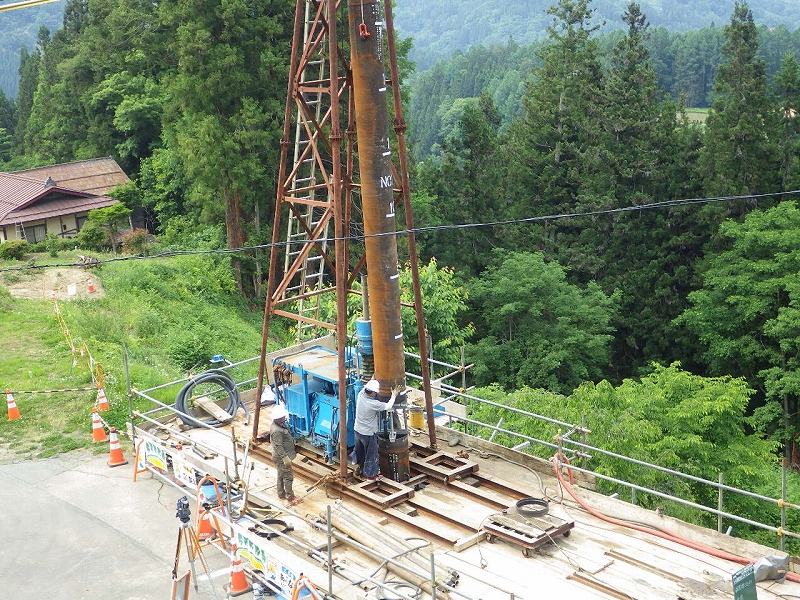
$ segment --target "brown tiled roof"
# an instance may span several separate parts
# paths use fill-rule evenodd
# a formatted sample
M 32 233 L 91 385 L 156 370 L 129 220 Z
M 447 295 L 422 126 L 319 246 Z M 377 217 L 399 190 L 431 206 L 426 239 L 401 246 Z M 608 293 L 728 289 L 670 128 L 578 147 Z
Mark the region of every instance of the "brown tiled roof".
M 57 185 L 53 185 L 46 181 L 10 173 L 0 173 L 0 226 L 27 222 L 70 214 L 85 212 L 92 209 L 115 205 L 117 201 L 106 196 L 99 196 L 83 191 L 79 191 Z
M 118 201 L 107 196 L 90 196 L 85 198 L 77 197 L 72 197 L 53 199 L 46 197 L 23 209 L 10 212 L 4 219 L 0 220 L 0 225 L 8 225 L 16 223 L 24 223 L 66 215 L 87 212 L 92 209 L 103 208 L 117 204 Z
M 113 158 L 107 157 L 39 167 L 15 172 L 13 174 L 44 181 L 49 178 L 54 181 L 57 186 L 90 193 L 96 195 L 102 195 L 122 184 L 129 182 L 129 178 Z

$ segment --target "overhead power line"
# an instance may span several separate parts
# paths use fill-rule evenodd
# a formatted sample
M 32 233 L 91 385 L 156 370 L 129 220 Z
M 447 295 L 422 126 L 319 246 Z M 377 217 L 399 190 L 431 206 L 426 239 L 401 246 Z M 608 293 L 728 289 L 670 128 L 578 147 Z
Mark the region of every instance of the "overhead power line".
M 754 194 L 743 196 L 725 196 L 709 198 L 676 199 L 646 204 L 590 211 L 554 214 L 496 221 L 419 227 L 378 234 L 350 236 L 339 238 L 334 237 L 300 241 L 282 242 L 232 248 L 201 250 L 173 250 L 145 256 L 134 255 L 99 260 L 92 266 L 123 261 L 154 259 L 193 255 L 218 255 L 244 253 L 268 249 L 274 246 L 280 247 L 304 243 L 334 242 L 340 239 L 348 239 L 352 241 L 361 241 L 368 237 L 376 237 L 388 235 L 403 235 L 443 231 L 523 224 L 574 218 L 598 216 L 692 205 L 716 203 L 800 195 L 800 189 L 788 191 L 764 194 Z M 1 268 L 0 272 L 72 267 L 84 267 L 83 263 L 60 263 Z

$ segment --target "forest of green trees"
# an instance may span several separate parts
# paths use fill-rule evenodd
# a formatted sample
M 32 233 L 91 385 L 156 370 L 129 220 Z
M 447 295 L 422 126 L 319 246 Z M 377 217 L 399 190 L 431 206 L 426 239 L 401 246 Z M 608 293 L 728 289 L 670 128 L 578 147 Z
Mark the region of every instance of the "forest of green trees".
M 474 45 L 492 46 L 505 45 L 510 41 L 519 45 L 526 45 L 547 39 L 547 27 L 552 20 L 546 9 L 553 3 L 549 0 L 476 0 L 456 3 L 445 0 L 397 0 L 393 3 L 395 17 L 394 21 L 400 36 L 413 38 L 414 45 L 409 55 L 420 71 L 424 71 L 458 51 L 466 52 Z M 732 0 L 642 0 L 639 4 L 652 26 L 673 32 L 692 32 L 701 29 L 719 27 L 728 21 L 733 4 Z M 755 23 L 769 28 L 783 25 L 793 30 L 800 26 L 800 3 L 781 0 L 760 0 L 751 4 Z M 592 4 L 594 12 L 593 22 L 599 26 L 599 32 L 606 33 L 625 28 L 620 18 L 628 2 L 624 0 L 595 0 Z
M 695 390 L 692 416 L 678 415 L 690 439 L 703 439 L 694 426 L 733 428 L 759 442 L 782 444 L 793 463 L 800 422 L 800 214 L 796 201 L 800 185 L 800 67 L 794 53 L 798 32 L 757 28 L 747 3 L 737 2 L 726 26 L 682 35 L 653 30 L 636 2 L 627 6 L 619 34 L 600 36 L 589 0 L 560 0 L 551 9 L 547 40 L 535 45 L 477 48 L 434 67 L 414 83 L 409 113 L 417 160 L 410 178 L 421 259 L 458 283 L 458 315 L 448 311 L 447 327 L 432 325 L 444 337 L 452 329 L 454 354 L 465 332 L 473 385 L 522 394 L 538 387 L 583 405 L 626 397 L 634 377 L 665 390 Z M 0 98 L 0 169 L 6 170 L 113 154 L 135 182 L 117 194 L 130 208 L 145 208 L 156 227 L 189 248 L 212 227 L 232 249 L 269 241 L 269 225 L 256 226 L 256 215 L 272 214 L 287 81 L 293 3 L 195 0 L 154 4 L 135 0 L 69 0 L 62 28 L 52 35 L 42 30 L 36 50 L 23 54 L 17 99 Z M 238 286 L 243 294 L 255 295 L 262 272 L 246 260 Z M 688 96 L 710 107 L 704 124 L 691 121 L 685 114 Z M 715 395 L 718 413 L 701 402 L 718 382 L 735 387 Z M 669 447 L 663 454 L 680 463 L 683 455 Z M 716 379 L 699 384 L 685 374 Z M 695 43 L 703 53 L 685 50 Z

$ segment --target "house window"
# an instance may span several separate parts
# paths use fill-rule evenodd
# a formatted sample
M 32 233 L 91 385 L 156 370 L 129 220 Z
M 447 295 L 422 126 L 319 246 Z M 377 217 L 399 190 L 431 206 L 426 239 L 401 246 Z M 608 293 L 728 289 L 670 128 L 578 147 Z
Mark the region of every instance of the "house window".
M 40 224 L 42 225 L 26 226 L 24 229 L 26 241 L 29 243 L 35 243 L 40 242 L 45 240 L 46 236 L 46 224 Z
M 80 231 L 83 227 L 87 220 L 87 216 L 76 216 L 76 227 L 77 231 Z

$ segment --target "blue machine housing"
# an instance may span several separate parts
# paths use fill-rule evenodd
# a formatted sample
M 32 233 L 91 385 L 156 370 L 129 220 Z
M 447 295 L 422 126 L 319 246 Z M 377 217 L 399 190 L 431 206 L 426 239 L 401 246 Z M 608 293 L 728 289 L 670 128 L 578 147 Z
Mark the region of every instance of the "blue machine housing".
M 332 462 L 338 457 L 340 416 L 338 390 L 338 353 L 321 346 L 315 346 L 298 352 L 273 359 L 273 369 L 292 371 L 294 384 L 277 386 L 276 397 L 283 401 L 289 414 L 288 421 L 294 439 L 304 439 L 312 445 L 322 450 L 327 462 Z M 354 425 L 355 415 L 355 399 L 362 386 L 355 367 L 356 357 L 352 349 L 348 348 L 345 360 L 347 370 L 346 407 L 347 446 L 355 445 Z

